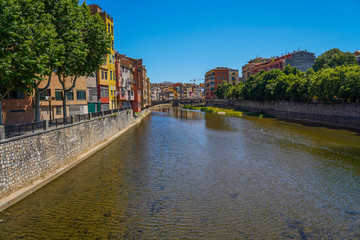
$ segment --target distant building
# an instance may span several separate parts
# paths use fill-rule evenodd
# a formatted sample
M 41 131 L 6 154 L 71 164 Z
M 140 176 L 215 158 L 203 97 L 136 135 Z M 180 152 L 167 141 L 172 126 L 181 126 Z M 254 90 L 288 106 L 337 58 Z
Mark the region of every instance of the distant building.
M 218 87 L 218 85 L 224 81 L 228 81 L 226 82 L 232 83 L 233 79 L 237 82 L 239 78 L 238 71 L 238 70 L 231 69 L 226 67 L 219 67 L 208 71 L 205 75 L 205 97 L 208 99 L 215 98 L 215 92 Z
M 251 75 L 251 70 L 255 67 L 265 62 L 268 62 L 274 59 L 275 58 L 265 58 L 257 57 L 257 58 L 250 60 L 247 64 L 242 67 L 242 81 L 245 82 Z
M 309 52 L 305 51 L 294 51 L 293 53 L 278 57 L 266 62 L 264 62 L 254 67 L 250 70 L 251 75 L 255 75 L 262 71 L 262 70 L 269 71 L 274 69 L 278 69 L 283 70 L 288 64 L 292 67 L 296 67 L 299 71 L 305 72 L 310 68 L 312 68 L 316 59 L 315 54 L 310 52 Z
M 285 66 L 290 65 L 291 67 L 295 67 L 302 72 L 306 72 L 308 69 L 312 68 L 316 60 L 315 53 L 308 52 L 307 50 L 303 51 L 296 51 L 291 54 L 291 58 L 289 58 L 285 59 Z
M 354 52 L 354 54 L 360 65 L 360 50 L 358 50 Z

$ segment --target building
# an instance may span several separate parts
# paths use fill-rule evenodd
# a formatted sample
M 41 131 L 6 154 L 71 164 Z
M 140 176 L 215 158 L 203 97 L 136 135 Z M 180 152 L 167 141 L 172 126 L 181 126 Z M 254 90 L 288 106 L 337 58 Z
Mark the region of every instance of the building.
M 208 99 L 215 98 L 215 92 L 219 84 L 225 81 L 232 83 L 234 78 L 234 82 L 238 82 L 239 77 L 238 74 L 238 70 L 231 69 L 226 67 L 219 67 L 208 71 L 205 75 L 205 97 Z
M 69 92 L 64 96 L 64 92 L 61 84 L 59 81 L 57 76 L 53 72 L 51 81 L 48 89 L 43 92 L 40 96 L 40 120 L 46 120 L 60 118 L 64 117 L 63 108 L 63 98 L 66 97 L 67 115 L 70 116 L 84 114 L 88 114 L 88 100 L 87 77 L 78 77 L 75 87 Z M 72 81 L 70 77 L 64 80 L 66 89 L 69 89 L 72 85 Z M 45 80 L 40 83 L 39 88 L 44 88 L 49 81 Z
M 97 71 L 96 75 L 97 79 L 98 97 L 101 104 L 101 109 L 102 111 L 110 109 L 114 109 L 117 108 L 116 78 L 115 73 L 115 57 L 114 34 L 114 29 L 113 18 L 105 12 L 103 12 L 101 8 L 97 4 L 88 5 L 92 14 L 99 14 L 104 21 L 106 25 L 108 33 L 112 38 L 112 45 L 110 50 L 110 54 L 108 55 L 104 61 L 104 65 Z
M 264 62 L 254 67 L 250 70 L 251 75 L 255 75 L 262 71 L 262 70 L 269 71 L 274 69 L 278 69 L 283 70 L 288 64 L 292 67 L 296 67 L 299 71 L 305 72 L 310 68 L 312 68 L 316 58 L 314 53 L 299 50 L 300 51 L 294 51 L 294 52 L 290 54 L 290 53 L 280 57 L 278 57 L 266 62 Z
M 101 111 L 101 102 L 99 101 L 98 90 L 98 83 L 97 78 L 98 80 L 97 72 L 93 73 L 93 76 L 87 77 L 87 82 L 86 80 L 87 85 L 88 97 L 88 111 L 92 113 Z
M 354 54 L 360 65 L 360 50 L 358 50 L 354 52 Z
M 131 62 L 127 59 L 125 55 L 122 55 L 116 52 L 115 57 L 115 61 L 116 71 L 115 69 L 117 84 L 117 101 L 118 107 L 123 108 L 131 108 L 132 101 L 134 101 L 134 93 L 132 89 L 132 85 L 134 84 L 133 73 L 133 68 Z
M 229 83 L 233 85 L 237 84 L 238 82 L 239 84 L 239 74 L 238 70 L 236 70 L 230 69 L 229 72 Z
M 300 51 L 295 51 L 291 54 L 291 58 L 289 58 L 285 59 L 285 66 L 290 65 L 291 67 L 295 67 L 302 72 L 306 72 L 308 69 L 312 68 L 316 60 L 315 53 L 308 52 L 307 50 L 303 51 L 302 51 L 298 50 Z
M 4 125 L 9 125 L 25 123 L 34 121 L 33 97 L 28 95 L 23 92 L 17 91 L 11 91 L 5 98 L 2 102 L 2 106 L 3 122 Z
M 242 81 L 245 82 L 251 75 L 251 70 L 255 67 L 265 62 L 267 62 L 272 60 L 275 58 L 265 58 L 257 57 L 257 58 L 250 60 L 247 64 L 242 67 Z

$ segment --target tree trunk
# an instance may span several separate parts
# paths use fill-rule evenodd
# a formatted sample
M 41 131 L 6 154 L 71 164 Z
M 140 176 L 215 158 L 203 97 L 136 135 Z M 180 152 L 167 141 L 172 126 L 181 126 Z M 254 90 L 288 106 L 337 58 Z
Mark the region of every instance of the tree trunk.
M 35 87 L 35 100 L 34 104 L 35 118 L 35 122 L 41 121 L 40 120 L 40 95 L 39 88 L 37 87 Z
M 63 117 L 66 118 L 67 116 L 66 101 L 66 93 L 64 90 L 63 103 Z
M 35 101 L 34 105 L 35 117 L 35 122 L 41 121 L 40 120 L 40 94 L 45 91 L 49 88 L 52 77 L 51 73 L 48 79 L 48 82 L 46 86 L 44 88 L 40 89 L 38 86 L 40 83 L 37 84 L 34 89 L 35 89 Z
M 60 75 L 58 75 L 58 77 L 59 81 L 62 86 L 64 95 L 63 96 L 63 116 L 64 118 L 67 117 L 66 100 L 66 96 L 67 92 L 70 92 L 75 87 L 77 79 L 79 78 L 76 75 L 72 80 L 72 86 L 68 89 L 66 89 L 65 82 L 65 78 L 62 80 Z
M 4 125 L 3 124 L 3 120 L 2 105 L 2 100 L 3 100 L 1 96 L 0 103 L 0 126 Z

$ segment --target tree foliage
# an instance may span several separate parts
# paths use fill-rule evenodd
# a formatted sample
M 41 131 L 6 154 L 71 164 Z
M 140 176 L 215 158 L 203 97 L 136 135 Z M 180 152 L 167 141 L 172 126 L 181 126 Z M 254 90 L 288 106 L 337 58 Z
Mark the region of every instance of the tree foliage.
M 357 65 L 358 63 L 355 57 L 352 53 L 348 52 L 344 52 L 336 48 L 329 50 L 324 53 L 317 58 L 314 64 L 313 68 L 316 72 L 322 69 L 329 68 L 334 68 L 338 66 L 347 65 Z
M 104 61 L 104 57 L 110 53 L 111 41 L 111 37 L 107 34 L 106 25 L 99 15 L 91 15 L 88 7 L 85 2 L 79 7 L 79 0 L 43 0 L 47 10 L 52 16 L 51 23 L 55 27 L 57 35 L 56 40 L 57 54 L 54 56 L 56 64 L 54 70 L 63 89 L 63 115 L 67 118 L 66 99 L 66 94 L 72 90 L 76 85 L 77 79 L 82 76 L 88 76 L 92 74 L 100 68 Z
M 218 86 L 217 90 L 215 91 L 215 95 L 220 99 L 224 99 L 231 86 L 231 84 L 226 81 L 222 81 L 224 82 L 221 82 Z
M 56 34 L 55 30 L 50 23 L 51 16 L 45 13 L 45 4 L 36 0 L 0 0 L 0 102 L 12 90 L 24 91 L 31 95 L 34 83 L 42 80 L 42 76 L 47 75 L 49 71 L 47 67 L 50 59 L 49 54 L 52 51 Z M 0 118 L 0 124 L 2 124 L 2 117 Z
M 245 83 L 240 83 L 232 86 L 223 82 L 216 91 L 218 98 L 254 100 L 259 101 L 285 100 L 288 101 L 309 101 L 314 99 L 327 102 L 336 101 L 356 101 L 360 99 L 360 65 L 343 65 L 332 68 L 325 68 L 315 72 L 311 68 L 305 73 L 299 71 L 295 68 L 288 66 L 283 71 L 276 69 L 268 72 L 262 71 L 256 75 L 250 77 Z

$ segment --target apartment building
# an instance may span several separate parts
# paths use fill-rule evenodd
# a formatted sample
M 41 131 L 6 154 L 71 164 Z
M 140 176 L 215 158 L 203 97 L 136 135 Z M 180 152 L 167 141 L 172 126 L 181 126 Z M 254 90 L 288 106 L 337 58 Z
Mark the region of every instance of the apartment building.
M 117 94 L 116 90 L 117 88 L 116 84 L 115 63 L 115 56 L 114 33 L 114 27 L 113 18 L 99 7 L 98 5 L 94 4 L 88 6 L 90 7 L 91 14 L 99 14 L 102 19 L 106 25 L 108 33 L 112 39 L 112 45 L 110 50 L 110 54 L 104 58 L 104 63 L 96 74 L 97 80 L 98 96 L 102 111 L 104 110 L 113 109 L 117 108 Z

